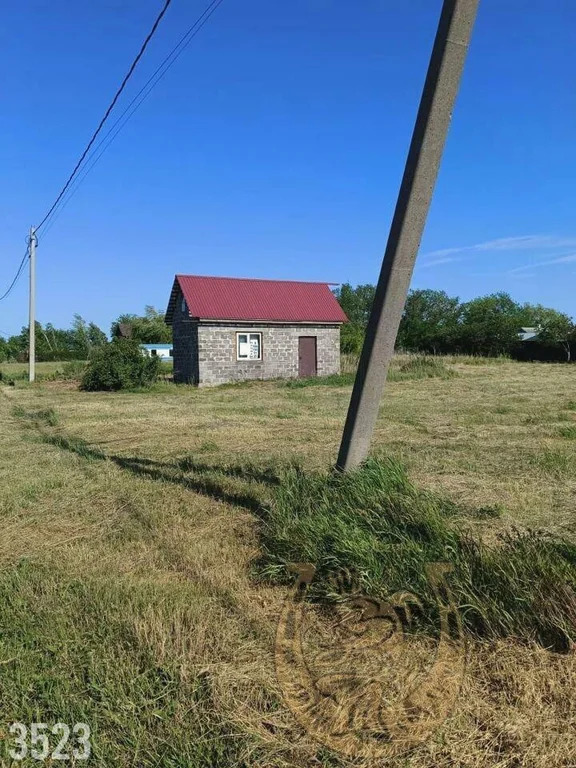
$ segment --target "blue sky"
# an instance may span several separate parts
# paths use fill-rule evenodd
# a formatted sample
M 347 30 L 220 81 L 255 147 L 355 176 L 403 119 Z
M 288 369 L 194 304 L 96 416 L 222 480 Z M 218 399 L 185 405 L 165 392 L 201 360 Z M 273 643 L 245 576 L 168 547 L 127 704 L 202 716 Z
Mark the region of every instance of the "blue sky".
M 40 243 L 38 250 L 38 319 L 67 327 L 75 311 L 106 329 L 120 312 L 140 312 L 147 303 L 164 308 L 175 272 L 363 283 L 376 281 L 441 5 L 440 0 L 289 0 L 226 0 L 116 139 Z M 576 5 L 566 0 L 481 0 L 477 23 L 412 286 L 441 288 L 464 299 L 503 289 L 522 301 L 542 302 L 576 316 L 575 128 L 574 67 Z M 96 4 L 65 0 L 22 0 L 4 4 L 0 57 L 4 77 L 0 123 L 0 294 L 10 281 L 24 250 L 28 227 L 41 219 L 71 170 L 160 8 L 161 0 L 102 0 Z M 126 104 L 207 4 L 208 0 L 174 0 L 119 106 Z M 15 333 L 27 320 L 27 280 L 23 278 L 9 299 L 0 303 L 0 333 Z

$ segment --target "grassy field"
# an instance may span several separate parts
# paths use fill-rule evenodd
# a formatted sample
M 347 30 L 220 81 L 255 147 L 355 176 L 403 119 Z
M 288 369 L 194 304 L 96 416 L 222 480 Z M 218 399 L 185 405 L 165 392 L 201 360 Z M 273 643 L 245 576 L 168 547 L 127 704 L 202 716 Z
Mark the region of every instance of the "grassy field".
M 53 361 L 49 362 L 36 362 L 36 381 L 52 380 L 63 378 L 67 372 L 71 373 L 74 368 L 78 369 L 85 363 L 82 361 Z M 4 380 L 7 381 L 11 379 L 16 381 L 27 380 L 29 367 L 27 363 L 4 362 L 0 364 L 0 372 Z M 163 376 L 171 373 L 172 369 L 172 363 L 163 362 L 162 371 Z
M 24 379 L 28 375 L 28 363 L 6 362 L 0 363 L 0 370 L 5 378 Z M 36 373 L 37 377 L 41 378 L 46 376 L 50 376 L 62 370 L 67 362 L 36 362 Z
M 161 382 L 149 393 L 81 394 L 73 382 L 52 381 L 2 388 L 0 460 L 1 570 L 0 733 L 5 735 L 11 722 L 86 722 L 92 727 L 93 765 L 176 768 L 226 766 L 266 768 L 350 765 L 314 742 L 297 724 L 284 704 L 274 672 L 273 643 L 285 590 L 256 572 L 264 548 L 280 538 L 262 511 L 275 504 L 295 463 L 311 478 L 333 464 L 350 392 L 350 374 L 329 382 L 262 382 L 199 390 Z M 497 550 L 506 532 L 536 528 L 576 541 L 576 367 L 451 358 L 435 372 L 401 358 L 395 361 L 376 430 L 374 456 L 403 464 L 413 485 L 448 507 L 456 505 L 470 534 Z M 556 654 L 509 636 L 490 641 L 471 639 L 464 688 L 452 714 L 428 742 L 391 764 L 399 768 L 466 767 L 534 768 L 576 765 L 576 654 Z M 3 751 L 1 765 L 12 764 Z

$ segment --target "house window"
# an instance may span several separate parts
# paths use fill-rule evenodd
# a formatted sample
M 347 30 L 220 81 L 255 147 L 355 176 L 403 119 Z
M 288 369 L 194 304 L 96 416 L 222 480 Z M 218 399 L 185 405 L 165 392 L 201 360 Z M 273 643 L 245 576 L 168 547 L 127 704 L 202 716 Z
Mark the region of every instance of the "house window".
M 236 333 L 237 347 L 237 360 L 262 360 L 262 333 Z
M 157 356 L 157 354 L 158 354 L 156 349 L 152 349 L 151 351 L 151 355 L 153 356 Z

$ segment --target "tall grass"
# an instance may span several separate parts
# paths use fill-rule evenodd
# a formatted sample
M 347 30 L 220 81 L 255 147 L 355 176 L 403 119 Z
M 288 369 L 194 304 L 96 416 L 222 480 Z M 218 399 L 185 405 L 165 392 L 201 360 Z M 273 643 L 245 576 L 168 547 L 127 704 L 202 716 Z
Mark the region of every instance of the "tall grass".
M 448 368 L 442 358 L 437 357 L 417 355 L 400 364 L 398 368 L 393 367 L 389 369 L 388 380 L 394 381 L 410 379 L 419 379 L 436 378 L 447 379 L 452 378 L 457 375 L 453 370 Z
M 12 413 L 15 417 L 26 420 L 37 426 L 45 425 L 53 427 L 59 425 L 59 418 L 54 408 L 39 409 L 31 411 L 27 411 L 20 406 L 16 406 L 12 409 Z
M 340 355 L 341 367 L 341 372 L 345 374 L 350 374 L 355 375 L 358 365 L 359 360 L 359 356 L 355 354 L 345 353 Z
M 416 355 L 393 359 L 387 378 L 390 381 L 415 380 L 433 378 L 450 379 L 457 375 L 454 371 L 446 366 L 443 358 L 427 356 Z M 286 386 L 290 388 L 298 388 L 323 385 L 328 386 L 352 386 L 356 375 L 357 358 L 349 355 L 342 357 L 342 373 L 325 376 L 286 380 L 280 382 L 282 386 Z
M 447 362 L 454 364 L 460 364 L 474 366 L 479 366 L 512 363 L 517 362 L 515 359 L 505 355 L 501 355 L 494 357 L 478 355 L 456 354 L 454 355 L 450 355 L 445 358 Z
M 296 469 L 289 470 L 276 490 L 274 501 L 264 513 L 262 532 L 263 557 L 259 564 L 262 574 L 274 580 L 284 580 L 287 562 L 310 562 L 318 567 L 312 593 L 319 598 L 326 598 L 333 590 L 333 579 L 346 575 L 356 580 L 363 590 L 375 597 L 383 597 L 399 590 L 411 590 L 422 598 L 424 609 L 420 622 L 429 629 L 434 626 L 436 611 L 433 592 L 425 577 L 425 564 L 432 562 L 452 563 L 451 585 L 462 614 L 464 625 L 471 634 L 481 637 L 514 636 L 564 650 L 570 639 L 576 640 L 576 545 L 536 531 L 522 533 L 515 531 L 502 535 L 498 546 L 488 547 L 466 533 L 462 518 L 466 513 L 451 502 L 413 487 L 400 465 L 393 461 L 370 460 L 362 469 L 346 474 L 305 473 Z
M 326 376 L 322 376 L 303 378 L 288 379 L 279 381 L 280 386 L 291 388 L 301 388 L 313 386 L 333 386 L 337 387 L 344 386 L 351 386 L 354 382 L 355 373 L 341 373 Z

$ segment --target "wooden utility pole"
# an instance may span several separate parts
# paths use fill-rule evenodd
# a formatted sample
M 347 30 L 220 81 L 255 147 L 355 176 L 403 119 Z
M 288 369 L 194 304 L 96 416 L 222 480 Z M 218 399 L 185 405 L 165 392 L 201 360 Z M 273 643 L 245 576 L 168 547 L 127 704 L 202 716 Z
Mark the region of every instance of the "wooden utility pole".
M 479 0 L 444 0 L 437 32 L 383 261 L 344 429 L 337 464 L 338 468 L 345 471 L 356 467 L 367 458 L 399 326 L 439 167 L 475 19 Z
M 35 233 L 35 228 L 31 226 L 29 239 L 30 259 L 30 274 L 29 297 L 29 381 L 32 382 L 35 380 L 35 316 L 36 290 L 36 249 L 37 239 Z

